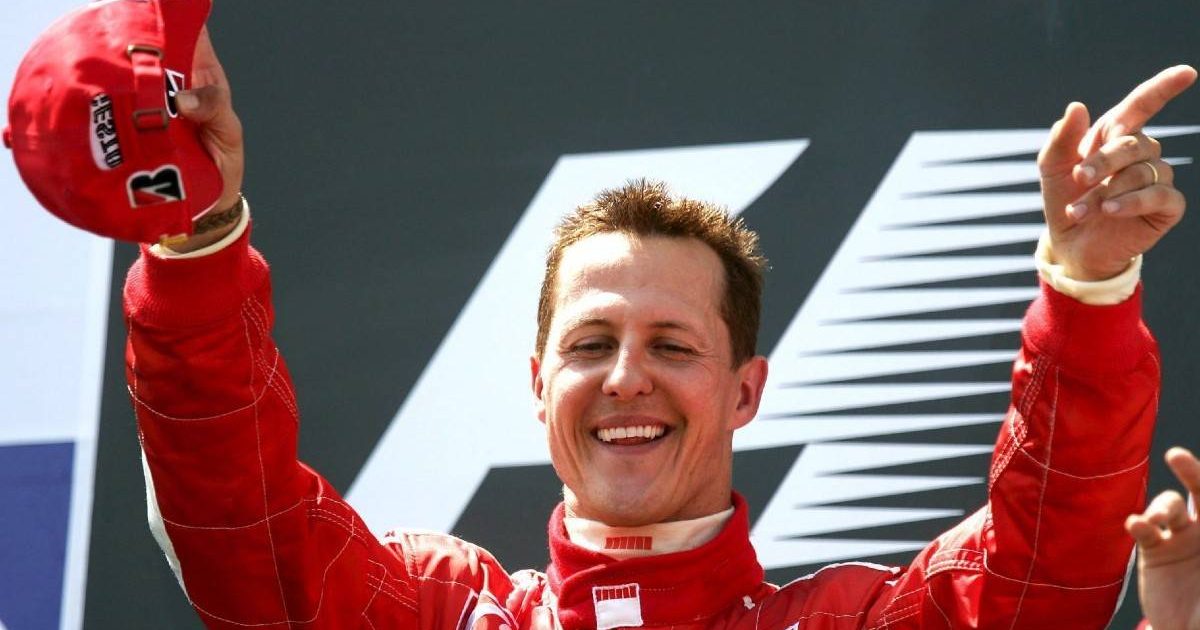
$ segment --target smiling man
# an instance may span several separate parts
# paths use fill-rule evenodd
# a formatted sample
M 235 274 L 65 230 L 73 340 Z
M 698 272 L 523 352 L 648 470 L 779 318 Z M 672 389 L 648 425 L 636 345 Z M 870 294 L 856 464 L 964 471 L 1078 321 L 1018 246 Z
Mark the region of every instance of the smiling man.
M 663 184 L 637 182 L 603 194 L 560 224 L 548 261 L 540 299 L 536 353 L 531 360 L 537 416 L 546 426 L 552 461 L 564 487 L 566 514 L 618 526 L 686 520 L 723 512 L 730 504 L 732 454 L 729 436 L 755 416 L 767 373 L 766 359 L 755 355 L 763 261 L 757 252 L 755 235 L 711 205 L 673 200 Z
M 222 199 L 185 243 L 144 248 L 124 288 L 129 323 L 128 376 L 142 438 L 151 526 L 192 605 L 209 627 L 432 628 L 913 628 L 976 627 L 1097 628 L 1106 625 L 1120 596 L 1133 542 L 1121 529 L 1125 516 L 1141 509 L 1159 376 L 1155 346 L 1140 320 L 1139 257 L 1179 220 L 1185 205 L 1157 143 L 1139 132 L 1143 124 L 1196 78 L 1191 67 L 1168 68 L 1092 124 L 1081 104 L 1069 105 L 1039 157 L 1048 230 L 1038 253 L 1044 291 L 1030 308 L 1014 373 L 1013 397 L 990 469 L 988 505 L 932 542 L 906 569 L 849 562 L 781 587 L 767 583 L 750 541 L 747 504 L 732 489 L 732 434 L 756 415 L 768 368 L 755 349 L 764 263 L 752 231 L 709 204 L 672 196 L 661 183 L 637 181 L 601 194 L 563 220 L 547 259 L 531 373 L 532 394 L 565 495 L 549 525 L 550 567 L 508 574 L 485 550 L 442 534 L 396 531 L 377 541 L 328 482 L 296 459 L 297 410 L 290 380 L 270 334 L 273 316 L 266 263 L 250 246 L 249 210 L 241 198 L 242 134 L 220 66 L 205 34 L 196 53 L 195 88 L 176 95 L 180 113 L 196 124 L 224 179 Z
M 273 317 L 267 263 L 250 245 L 249 208 L 240 194 L 243 166 L 242 133 L 226 80 L 206 34 L 201 34 L 191 78 L 195 88 L 175 94 L 180 115 L 195 124 L 223 179 L 221 197 L 185 242 L 144 246 L 123 291 L 128 322 L 127 374 L 142 441 L 151 527 L 191 604 L 206 624 L 216 628 L 602 629 L 630 627 L 775 629 L 824 628 L 1100 628 L 1107 623 L 1122 590 L 1133 542 L 1121 529 L 1126 515 L 1141 510 L 1159 375 L 1155 344 L 1140 320 L 1140 256 L 1180 220 L 1185 205 L 1157 143 L 1140 132 L 1145 122 L 1196 79 L 1191 67 L 1170 68 L 1143 84 L 1093 125 L 1081 104 L 1070 104 L 1039 155 L 1047 230 L 1037 256 L 1044 289 L 1026 317 L 1022 348 L 1014 367 L 1013 395 L 991 466 L 988 504 L 931 543 L 906 569 L 848 562 L 780 587 L 767 583 L 749 540 L 748 506 L 732 488 L 732 433 L 755 417 L 767 374 L 766 360 L 755 352 L 764 264 L 753 233 L 714 205 L 672 196 L 662 184 L 636 181 L 602 194 L 564 219 L 548 257 L 530 373 L 533 397 L 565 495 L 548 528 L 551 563 L 545 572 L 507 572 L 484 549 L 442 534 L 396 531 L 377 540 L 328 482 L 297 459 L 298 411 L 285 365 L 270 336 Z M 397 480 L 396 501 L 403 501 L 406 480 Z

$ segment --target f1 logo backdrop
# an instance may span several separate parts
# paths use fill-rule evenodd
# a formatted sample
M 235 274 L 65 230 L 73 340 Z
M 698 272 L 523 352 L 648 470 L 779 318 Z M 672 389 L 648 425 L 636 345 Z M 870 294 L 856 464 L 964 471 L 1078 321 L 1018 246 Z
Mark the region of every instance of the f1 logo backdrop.
M 940 528 L 982 505 L 986 460 L 1004 411 L 1023 308 L 1036 294 L 1031 251 L 1043 229 L 1034 155 L 1046 137 L 1043 130 L 915 132 L 770 354 L 771 370 L 758 419 L 734 435 L 745 470 L 763 450 L 798 452 L 772 486 L 760 474 L 749 480 L 768 498 L 751 530 L 760 559 L 767 569 L 802 570 L 841 560 L 888 557 L 921 549 Z M 470 504 L 495 500 L 477 495 L 515 488 L 502 500 L 514 514 L 533 514 L 556 491 L 541 425 L 531 420 L 527 375 L 515 369 L 533 346 L 533 327 L 511 324 L 534 321 L 543 253 L 556 220 L 601 188 L 639 175 L 663 179 L 691 197 L 720 201 L 738 214 L 755 201 L 808 147 L 807 139 L 776 142 L 564 156 L 557 162 L 366 463 L 347 496 L 374 530 L 381 533 L 396 524 L 464 534 L 521 566 L 544 562 L 541 540 L 514 541 L 486 507 L 466 516 Z M 485 483 L 487 474 L 541 466 L 541 485 Z M 1149 128 L 1147 133 L 1164 138 L 1200 132 L 1200 127 Z M 397 480 L 420 478 L 424 483 L 404 487 L 404 501 L 396 501 Z M 963 475 L 944 462 L 958 459 L 977 467 Z M 1175 166 L 1192 163 L 1190 157 L 1166 157 Z M 489 361 L 476 358 L 480 347 L 489 347 Z M 486 396 L 459 396 L 454 392 L 487 392 Z
M 761 350 L 770 354 L 773 369 L 762 414 L 736 437 L 735 486 L 749 498 L 755 544 L 776 583 L 844 558 L 896 563 L 984 500 L 983 475 L 1005 397 L 1019 320 L 1034 285 L 1029 254 L 1040 229 L 1033 157 L 1046 128 L 1070 99 L 1083 100 L 1096 114 L 1158 68 L 1195 59 L 1196 2 L 992 5 L 941 0 L 925 3 L 671 3 L 538 4 L 531 12 L 497 2 L 413 6 L 372 0 L 355 4 L 261 2 L 218 5 L 209 25 L 249 136 L 247 194 L 254 206 L 256 244 L 273 264 L 278 338 L 295 378 L 302 415 L 301 456 L 352 497 L 376 530 L 400 526 L 449 530 L 488 547 L 513 570 L 545 562 L 544 518 L 560 495 L 525 383 L 541 257 L 554 218 L 598 190 L 633 176 L 663 177 L 680 193 L 724 202 L 760 231 L 770 260 Z M 53 223 L 21 187 L 11 163 L 0 159 L 0 193 L 11 208 L 11 226 L 1 233 L 0 393 L 0 628 L 200 628 L 146 527 L 141 465 L 123 373 L 120 286 L 134 253 Z M 1146 315 L 1163 344 L 1165 373 L 1157 456 L 1169 443 L 1200 445 L 1194 385 L 1200 341 L 1193 333 L 1200 286 L 1185 275 L 1200 266 L 1200 222 L 1192 216 L 1146 259 Z M 1156 120 L 1185 195 L 1200 200 L 1192 159 L 1200 150 L 1198 95 L 1189 93 Z M 71 3 L 16 0 L 0 12 L 0 87 L 6 87 L 25 45 Z M 1130 628 L 1140 616 L 1131 597 L 1112 627 Z M 1166 487 L 1165 468 L 1156 467 L 1150 488 Z

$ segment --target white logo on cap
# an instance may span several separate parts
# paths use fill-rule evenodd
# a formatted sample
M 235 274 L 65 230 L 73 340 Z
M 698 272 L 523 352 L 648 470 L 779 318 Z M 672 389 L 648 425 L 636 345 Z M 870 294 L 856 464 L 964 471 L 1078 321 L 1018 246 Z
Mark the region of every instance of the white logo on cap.
M 179 169 L 173 165 L 165 165 L 153 171 L 139 171 L 132 174 L 127 181 L 127 191 L 131 207 L 140 207 L 157 204 L 181 201 L 185 198 L 182 178 Z
M 170 117 L 174 118 L 178 116 L 175 99 L 178 92 L 186 89 L 186 76 L 182 73 L 169 69 L 165 69 L 165 86 L 166 108 Z
M 124 163 L 117 135 L 117 131 L 110 96 L 102 93 L 95 96 L 90 102 L 90 133 L 92 154 L 97 167 L 103 170 L 112 170 Z

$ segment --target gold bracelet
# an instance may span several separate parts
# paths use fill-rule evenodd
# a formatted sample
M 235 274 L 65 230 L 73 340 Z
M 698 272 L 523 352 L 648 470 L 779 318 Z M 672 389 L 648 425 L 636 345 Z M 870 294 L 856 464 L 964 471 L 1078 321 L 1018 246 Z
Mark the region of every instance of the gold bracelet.
M 203 216 L 194 223 L 193 235 L 203 234 L 228 225 L 237 221 L 245 210 L 246 204 L 246 198 L 239 192 L 238 201 L 230 209 L 214 213 L 210 213 Z

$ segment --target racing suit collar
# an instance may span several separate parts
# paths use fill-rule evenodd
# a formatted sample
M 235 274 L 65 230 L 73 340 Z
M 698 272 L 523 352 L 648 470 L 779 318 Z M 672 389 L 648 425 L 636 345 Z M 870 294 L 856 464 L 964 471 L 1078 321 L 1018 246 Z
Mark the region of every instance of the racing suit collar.
M 611 624 L 648 626 L 693 623 L 708 617 L 725 613 L 737 601 L 751 608 L 763 595 L 764 572 L 749 541 L 748 507 L 740 494 L 732 493 L 734 513 L 717 536 L 701 546 L 686 551 L 618 560 L 599 552 L 586 549 L 570 541 L 564 523 L 564 508 L 561 503 L 555 510 L 549 524 L 550 565 L 547 571 L 550 587 L 557 600 L 559 617 L 564 629 L 617 627 Z M 632 625 L 630 616 L 635 616 L 641 623 Z
M 612 527 L 601 522 L 577 517 L 565 516 L 564 523 L 569 539 L 577 545 L 620 559 L 664 554 L 694 549 L 715 538 L 722 530 L 734 512 L 734 507 L 729 508 L 720 512 L 689 520 L 658 523 L 636 527 Z

